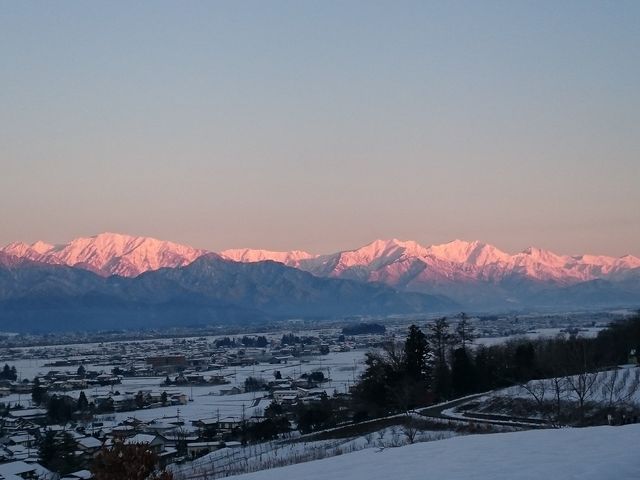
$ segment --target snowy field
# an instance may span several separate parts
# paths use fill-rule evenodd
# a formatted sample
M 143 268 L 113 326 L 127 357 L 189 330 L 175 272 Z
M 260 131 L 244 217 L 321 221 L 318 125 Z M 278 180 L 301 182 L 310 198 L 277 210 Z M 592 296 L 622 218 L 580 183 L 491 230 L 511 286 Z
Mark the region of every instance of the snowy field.
M 213 479 L 225 477 L 238 473 L 264 470 L 280 466 L 301 463 L 345 454 L 366 449 L 380 449 L 398 447 L 409 443 L 401 427 L 395 426 L 362 436 L 340 439 L 309 441 L 285 441 L 279 440 L 252 445 L 242 448 L 226 448 L 212 452 L 191 462 L 180 465 L 174 465 L 171 470 L 177 480 Z M 453 431 L 444 430 L 432 431 L 425 430 L 417 433 L 415 442 L 430 442 L 452 437 L 459 434 Z
M 568 336 L 564 328 L 541 328 L 530 331 L 524 334 L 518 335 L 494 337 L 481 337 L 474 340 L 475 345 L 491 346 L 503 343 L 512 340 L 521 339 L 534 340 L 544 338 L 554 338 L 560 336 Z M 586 338 L 595 338 L 604 327 L 581 327 L 578 336 Z
M 280 480 L 286 478 L 295 478 L 309 480 L 387 480 L 391 479 L 418 480 L 433 478 L 440 480 L 518 480 L 561 479 L 599 480 L 609 479 L 624 480 L 637 480 L 640 476 L 640 459 L 637 448 L 640 437 L 640 425 L 628 425 L 621 427 L 596 427 L 577 429 L 534 430 L 522 432 L 464 436 L 395 448 L 369 449 L 325 459 L 233 477 L 238 480 Z
M 623 365 L 617 369 L 597 372 L 592 374 L 585 374 L 582 379 L 576 375 L 564 378 L 559 377 L 562 391 L 562 398 L 566 400 L 577 401 L 578 399 L 572 385 L 583 385 L 585 400 L 605 405 L 623 403 L 640 404 L 640 365 Z M 510 387 L 493 392 L 492 396 L 500 396 L 522 398 L 532 398 L 531 391 L 548 400 L 552 400 L 554 391 L 554 380 L 550 379 L 532 380 L 526 384 L 528 390 L 520 386 Z

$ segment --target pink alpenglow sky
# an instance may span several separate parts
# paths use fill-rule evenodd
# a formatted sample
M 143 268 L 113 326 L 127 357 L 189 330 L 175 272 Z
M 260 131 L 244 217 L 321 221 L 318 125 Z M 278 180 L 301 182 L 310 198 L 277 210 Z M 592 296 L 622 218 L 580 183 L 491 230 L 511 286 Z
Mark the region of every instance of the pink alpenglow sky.
M 358 247 L 376 238 L 410 238 L 425 244 L 440 244 L 456 238 L 479 239 L 514 253 L 532 245 L 564 254 L 640 255 L 640 1 L 604 1 L 522 2 L 337 2 L 136 2 L 132 4 L 66 2 L 5 2 L 0 8 L 0 243 L 43 240 L 59 243 L 109 230 L 166 239 L 215 251 L 241 247 L 328 252 Z

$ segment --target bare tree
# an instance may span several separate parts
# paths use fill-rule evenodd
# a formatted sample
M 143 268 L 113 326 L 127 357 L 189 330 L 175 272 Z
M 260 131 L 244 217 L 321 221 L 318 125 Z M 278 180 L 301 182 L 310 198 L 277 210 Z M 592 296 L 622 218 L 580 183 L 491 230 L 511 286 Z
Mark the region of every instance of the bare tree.
M 525 383 L 520 386 L 523 390 L 531 396 L 549 424 L 555 428 L 560 426 L 560 418 L 562 402 L 566 394 L 566 385 L 562 376 L 548 379 L 533 380 Z M 552 407 L 550 411 L 548 407 Z
M 601 377 L 598 371 L 589 372 L 585 371 L 574 375 L 565 376 L 566 383 L 571 393 L 574 394 L 578 402 L 580 417 L 581 421 L 584 421 L 585 417 L 585 404 L 593 395 L 597 388 L 598 382 Z
M 640 367 L 635 367 L 632 374 L 630 374 L 630 378 L 627 382 L 627 389 L 625 395 L 625 402 L 632 402 L 637 392 L 640 391 Z
M 567 353 L 567 368 L 568 374 L 564 377 L 568 389 L 575 397 L 578 403 L 580 417 L 580 421 L 583 423 L 585 419 L 585 406 L 597 389 L 598 383 L 602 377 L 598 371 L 588 364 L 589 356 L 587 350 L 587 341 L 581 338 L 576 338 L 569 341 Z
M 608 409 L 614 408 L 620 401 L 626 386 L 626 383 L 629 376 L 629 372 L 628 370 L 621 373 L 618 368 L 604 373 L 602 381 L 602 395 L 606 403 Z
M 624 405 L 632 402 L 635 395 L 640 390 L 640 368 L 637 367 L 633 369 L 628 368 L 622 369 L 616 369 L 603 374 L 602 389 L 602 394 L 607 403 L 607 408 L 612 408 Z
M 561 423 L 562 403 L 567 391 L 567 386 L 565 381 L 563 377 L 554 377 L 550 379 L 551 393 L 552 391 L 554 410 L 553 408 L 554 414 L 555 422 L 558 427 Z
M 464 312 L 460 314 L 460 319 L 456 326 L 456 334 L 457 340 L 463 350 L 466 350 L 468 344 L 473 342 L 476 336 L 474 329 L 469 320 L 469 318 Z
M 402 428 L 403 433 L 407 440 L 409 444 L 413 444 L 419 430 L 418 425 L 416 420 L 411 413 L 408 412 L 406 416 L 405 421 Z

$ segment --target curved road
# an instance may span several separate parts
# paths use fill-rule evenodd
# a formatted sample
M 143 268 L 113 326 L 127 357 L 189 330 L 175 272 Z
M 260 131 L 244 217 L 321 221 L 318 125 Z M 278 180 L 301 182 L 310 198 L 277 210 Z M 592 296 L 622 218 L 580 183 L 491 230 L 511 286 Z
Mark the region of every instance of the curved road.
M 445 414 L 444 411 L 455 407 L 461 406 L 487 394 L 485 393 L 473 395 L 417 410 L 420 415 L 427 417 L 449 420 L 460 421 L 465 421 L 477 423 L 483 423 L 504 426 L 511 426 L 524 429 L 543 428 L 550 428 L 549 424 L 545 420 L 493 414 L 473 413 L 461 413 L 465 418 Z

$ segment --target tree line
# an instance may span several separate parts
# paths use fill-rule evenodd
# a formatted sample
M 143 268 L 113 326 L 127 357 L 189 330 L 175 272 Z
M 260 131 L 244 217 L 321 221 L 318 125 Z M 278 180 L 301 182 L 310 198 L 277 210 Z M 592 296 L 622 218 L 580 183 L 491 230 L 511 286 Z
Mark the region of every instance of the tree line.
M 559 377 L 572 378 L 577 375 L 627 363 L 631 351 L 640 352 L 640 315 L 612 324 L 592 339 L 573 335 L 567 337 L 532 339 L 515 339 L 496 345 L 471 347 L 475 335 L 468 318 L 463 315 L 453 328 L 444 316 L 427 325 L 424 332 L 416 325 L 410 326 L 404 343 L 389 343 L 380 351 L 366 354 L 366 369 L 353 390 L 354 419 L 365 419 L 403 411 L 472 394 L 515 385 L 521 385 L 533 379 Z M 577 396 L 580 401 L 580 392 L 578 388 Z

